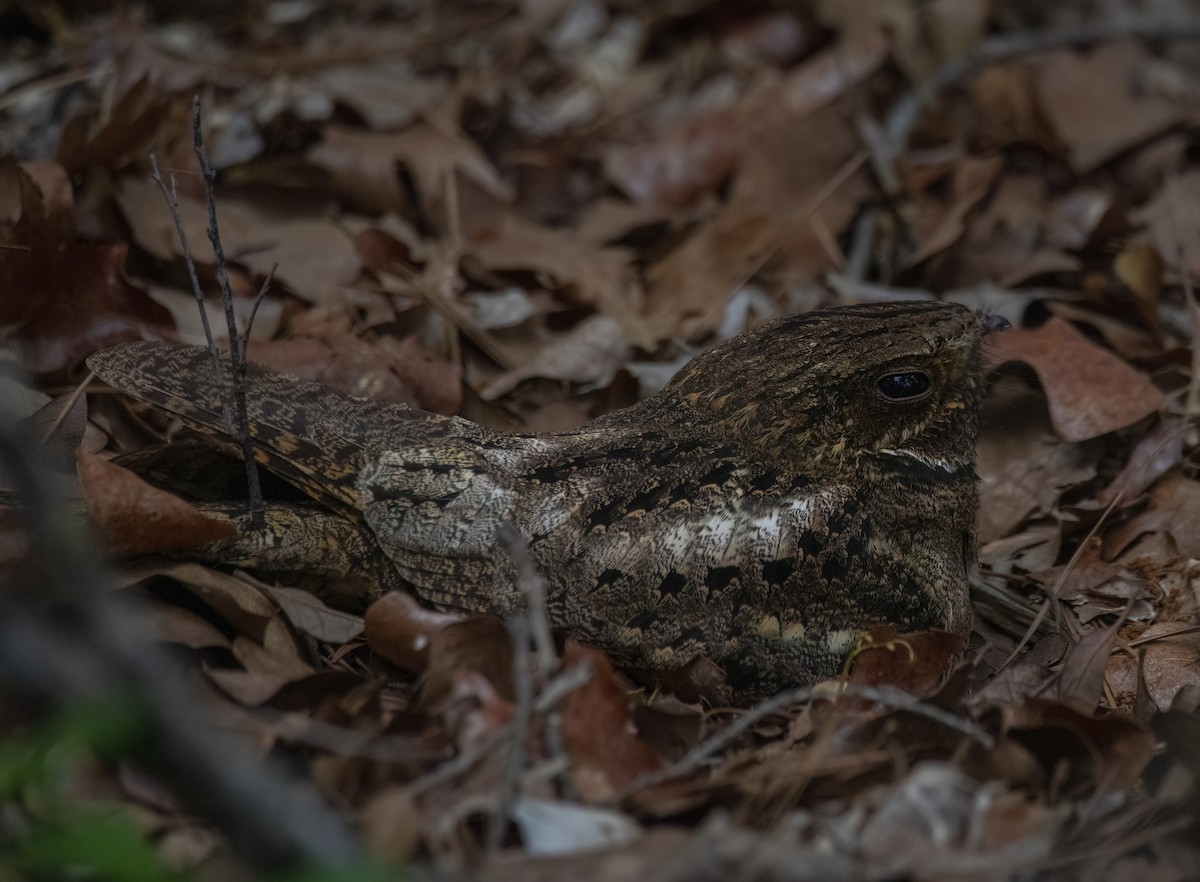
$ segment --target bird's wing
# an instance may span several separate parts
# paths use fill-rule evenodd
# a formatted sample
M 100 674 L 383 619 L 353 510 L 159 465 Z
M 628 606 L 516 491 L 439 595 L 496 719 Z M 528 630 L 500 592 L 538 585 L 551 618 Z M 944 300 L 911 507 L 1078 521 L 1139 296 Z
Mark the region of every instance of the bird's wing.
M 451 438 L 371 450 L 357 483 L 366 519 L 378 541 L 402 575 L 426 599 L 441 605 L 483 612 L 505 613 L 518 601 L 511 564 L 497 546 L 496 533 L 502 524 L 513 524 L 527 539 L 538 526 L 526 516 L 530 495 L 546 502 L 547 517 L 562 524 L 566 515 L 553 513 L 550 497 L 574 489 L 565 485 L 541 488 L 525 474 L 511 470 L 513 457 L 544 448 L 551 443 L 532 436 L 492 435 L 487 442 Z
M 360 517 L 360 503 L 353 482 L 365 463 L 364 452 L 371 445 L 406 442 L 472 432 L 474 427 L 464 421 L 430 414 L 404 406 L 351 396 L 320 384 L 278 374 L 250 364 L 246 384 L 247 414 L 256 457 L 262 464 L 315 499 L 353 517 Z M 218 381 L 212 355 L 205 348 L 158 342 L 139 342 L 111 348 L 91 355 L 88 367 L 115 389 L 176 418 L 237 456 L 241 446 L 232 439 L 224 414 L 222 383 Z M 227 379 L 231 374 L 226 356 L 222 372 Z
M 513 566 L 495 540 L 498 527 L 511 522 L 528 543 L 546 583 L 548 612 L 554 626 L 607 648 L 624 661 L 647 667 L 676 668 L 705 651 L 736 655 L 749 641 L 798 641 L 818 639 L 805 631 L 806 615 L 823 603 L 845 603 L 845 598 L 819 597 L 847 567 L 845 537 L 855 533 L 845 488 L 814 485 L 810 479 L 781 477 L 771 466 L 709 442 L 641 444 L 595 430 L 570 436 L 491 435 L 484 443 L 453 438 L 370 452 L 358 483 L 367 522 L 405 580 L 426 599 L 443 606 L 505 614 L 520 604 Z M 797 597 L 796 584 L 813 586 L 807 596 Z

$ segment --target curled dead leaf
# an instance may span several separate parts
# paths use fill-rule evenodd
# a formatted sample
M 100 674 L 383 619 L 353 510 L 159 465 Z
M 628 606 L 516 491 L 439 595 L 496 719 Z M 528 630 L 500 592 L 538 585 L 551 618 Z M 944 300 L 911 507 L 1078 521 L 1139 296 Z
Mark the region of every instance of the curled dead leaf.
M 291 623 L 297 630 L 323 642 L 337 644 L 348 642 L 363 633 L 364 625 L 362 617 L 329 607 L 311 592 L 294 588 L 267 585 L 266 590 L 279 605 Z
M 509 392 L 525 379 L 542 377 L 580 383 L 587 389 L 601 388 L 611 382 L 617 371 L 624 366 L 630 351 L 629 342 L 620 324 L 606 316 L 596 315 L 587 319 L 537 352 L 529 362 L 496 377 L 479 392 L 483 400 L 493 400 Z
M 643 774 L 655 770 L 662 765 L 662 760 L 650 746 L 638 736 L 630 714 L 625 690 L 616 679 L 610 661 L 600 652 L 572 643 L 565 650 L 563 661 L 564 669 L 587 660 L 592 665 L 593 676 L 587 683 L 567 696 L 563 708 L 563 739 L 572 763 L 572 772 L 577 791 L 582 798 L 591 801 L 604 800 Z
M 80 484 L 89 519 L 113 554 L 130 557 L 154 553 L 167 553 L 200 548 L 233 535 L 233 526 L 226 520 L 209 516 L 178 496 L 152 486 L 130 471 L 80 449 L 76 458 Z
M 861 649 L 855 653 L 850 678 L 852 684 L 862 686 L 889 686 L 919 697 L 925 697 L 935 694 L 945 680 L 953 664 L 960 658 L 965 645 L 961 636 L 937 629 L 898 635 L 893 627 L 885 625 L 874 628 L 866 635 Z
M 996 335 L 993 350 L 996 360 L 1024 361 L 1035 370 L 1046 394 L 1052 423 L 1059 436 L 1068 441 L 1083 441 L 1129 426 L 1157 411 L 1163 404 L 1164 396 L 1149 380 L 1118 357 L 1086 338 L 1068 322 L 1054 316 L 1038 329 L 1013 328 Z
M 265 640 L 272 621 L 279 621 L 274 603 L 259 589 L 245 580 L 204 566 L 197 563 L 164 561 L 160 559 L 149 559 L 124 569 L 125 584 L 131 585 L 153 577 L 164 576 L 175 580 L 218 614 L 238 633 L 246 635 L 257 641 Z
M 459 616 L 433 611 L 423 606 L 411 595 L 401 592 L 390 592 L 372 603 L 367 609 L 364 618 L 364 630 L 368 644 L 383 657 L 409 671 L 418 672 L 425 668 L 429 660 L 429 648 L 435 634 L 443 628 L 462 620 Z
M 1098 718 L 1062 703 L 1040 699 L 1027 699 L 1023 704 L 1004 708 L 1006 728 L 1012 736 L 1032 747 L 1045 768 L 1052 769 L 1056 763 L 1062 764 L 1055 774 L 1068 774 L 1077 782 L 1087 781 L 1099 792 L 1119 791 L 1133 786 L 1154 754 L 1155 736 L 1144 727 L 1131 721 L 1114 717 Z

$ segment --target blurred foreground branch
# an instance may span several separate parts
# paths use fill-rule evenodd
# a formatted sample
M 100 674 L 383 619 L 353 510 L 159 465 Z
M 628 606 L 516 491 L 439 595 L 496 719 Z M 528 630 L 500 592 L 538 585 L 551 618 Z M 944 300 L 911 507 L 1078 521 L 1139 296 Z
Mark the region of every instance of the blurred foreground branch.
M 255 756 L 245 744 L 220 731 L 202 711 L 193 687 L 153 644 L 136 608 L 106 593 L 108 585 L 100 555 L 69 508 L 52 497 L 37 440 L 13 418 L 11 402 L 0 398 L 0 467 L 16 490 L 31 538 L 31 553 L 39 574 L 38 584 L 8 586 L 0 596 L 0 682 L 24 699 L 50 709 L 80 702 L 131 701 L 141 715 L 141 739 L 129 749 L 130 757 L 169 787 L 186 807 L 224 830 L 236 854 L 248 864 L 264 871 L 307 865 L 343 867 L 356 857 L 356 847 L 342 822 L 309 787 Z

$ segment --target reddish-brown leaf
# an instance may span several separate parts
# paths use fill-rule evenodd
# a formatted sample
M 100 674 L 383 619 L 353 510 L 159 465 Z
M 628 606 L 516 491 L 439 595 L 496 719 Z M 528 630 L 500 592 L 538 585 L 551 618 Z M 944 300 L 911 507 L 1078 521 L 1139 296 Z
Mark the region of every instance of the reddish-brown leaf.
M 1105 537 L 1104 550 L 1107 557 L 1113 558 L 1140 536 L 1147 533 L 1165 532 L 1171 536 L 1182 555 L 1187 558 L 1200 558 L 1200 483 L 1188 479 L 1178 474 L 1171 474 L 1154 486 L 1145 509 L 1142 513 L 1110 530 Z
M 961 657 L 965 644 L 960 636 L 943 631 L 931 630 L 899 635 L 892 626 L 885 625 L 870 629 L 864 640 L 864 648 L 855 654 L 850 679 L 850 683 L 861 686 L 891 686 L 914 696 L 925 697 L 935 694 L 945 680 L 952 665 Z
M 44 162 L 23 166 L 10 159 L 0 159 L 0 292 L 0 324 L 15 328 L 26 366 L 39 373 L 67 367 L 101 346 L 136 334 L 141 325 L 169 326 L 170 315 L 125 279 L 126 243 L 94 244 L 75 240 L 71 187 L 64 170 L 54 163 Z
M 1061 703 L 1039 699 L 1029 699 L 1023 704 L 1005 709 L 1006 726 L 1010 733 L 1032 749 L 1047 770 L 1054 770 L 1056 764 L 1062 764 L 1058 774 L 1066 772 L 1078 783 L 1086 783 L 1100 792 L 1125 790 L 1136 783 L 1143 770 L 1154 754 L 1155 738 L 1146 728 L 1130 721 L 1113 717 L 1097 718 Z
M 615 678 L 610 661 L 601 653 L 571 642 L 564 655 L 563 666 L 567 667 L 589 660 L 594 673 L 590 681 L 565 699 L 563 710 L 563 738 L 571 759 L 575 784 L 582 797 L 594 801 L 605 799 L 642 774 L 659 768 L 663 762 L 654 750 L 638 736 L 630 714 L 625 690 Z
M 80 484 L 89 517 L 113 555 L 130 557 L 153 553 L 167 553 L 200 548 L 234 534 L 233 526 L 227 520 L 217 519 L 205 514 L 178 496 L 152 486 L 131 472 L 82 449 L 76 454 Z
M 1014 328 L 997 335 L 994 343 L 996 359 L 1023 361 L 1035 370 L 1046 393 L 1053 425 L 1060 436 L 1069 441 L 1083 441 L 1126 427 L 1157 411 L 1163 403 L 1163 394 L 1140 373 L 1116 356 L 1087 339 L 1068 322 L 1054 316 L 1038 329 Z
M 369 645 L 383 657 L 409 671 L 418 672 L 424 670 L 429 661 L 429 648 L 435 634 L 451 624 L 462 621 L 460 616 L 433 611 L 423 606 L 410 594 L 399 592 L 390 592 L 372 603 L 366 610 L 364 621 L 365 636 Z

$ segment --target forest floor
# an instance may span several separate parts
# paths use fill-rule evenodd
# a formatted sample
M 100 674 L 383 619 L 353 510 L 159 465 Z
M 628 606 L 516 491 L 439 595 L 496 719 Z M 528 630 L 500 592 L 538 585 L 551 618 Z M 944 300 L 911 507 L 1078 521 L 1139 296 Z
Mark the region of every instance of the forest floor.
M 114 11 L 101 2 L 0 2 L 0 317 L 5 353 L 29 378 L 3 377 L 7 409 L 48 436 L 46 484 L 87 508 L 108 546 L 128 558 L 92 587 L 141 607 L 157 639 L 145 657 L 97 596 L 29 599 L 71 553 L 13 516 L 0 520 L 6 583 L 0 589 L 0 880 L 61 878 L 82 868 L 101 879 L 285 879 L 278 868 L 306 859 L 318 880 L 475 873 L 481 879 L 852 880 L 1044 879 L 1161 882 L 1195 878 L 1200 730 L 1200 484 L 1196 477 L 1200 246 L 1200 18 L 1178 0 L 748 2 L 269 0 L 248 4 L 164 0 Z M 989 311 L 1012 322 L 988 349 L 994 382 L 978 441 L 981 500 L 975 633 L 960 662 L 921 636 L 864 651 L 847 679 L 765 703 L 713 703 L 639 688 L 599 653 L 572 644 L 528 674 L 502 622 L 440 618 L 395 595 L 365 612 L 332 608 L 293 586 L 167 557 L 201 528 L 186 503 L 154 492 L 108 460 L 160 437 L 126 402 L 95 387 L 77 395 L 89 353 L 132 338 L 204 341 L 181 237 L 153 170 L 173 189 L 214 327 L 225 328 L 193 135 L 193 103 L 200 111 L 235 312 L 243 330 L 262 287 L 249 344 L 251 360 L 344 390 L 516 431 L 563 431 L 657 391 L 696 351 L 773 317 L 844 303 L 937 298 Z M 162 655 L 183 675 L 137 671 Z M 188 691 L 154 706 L 164 682 Z

